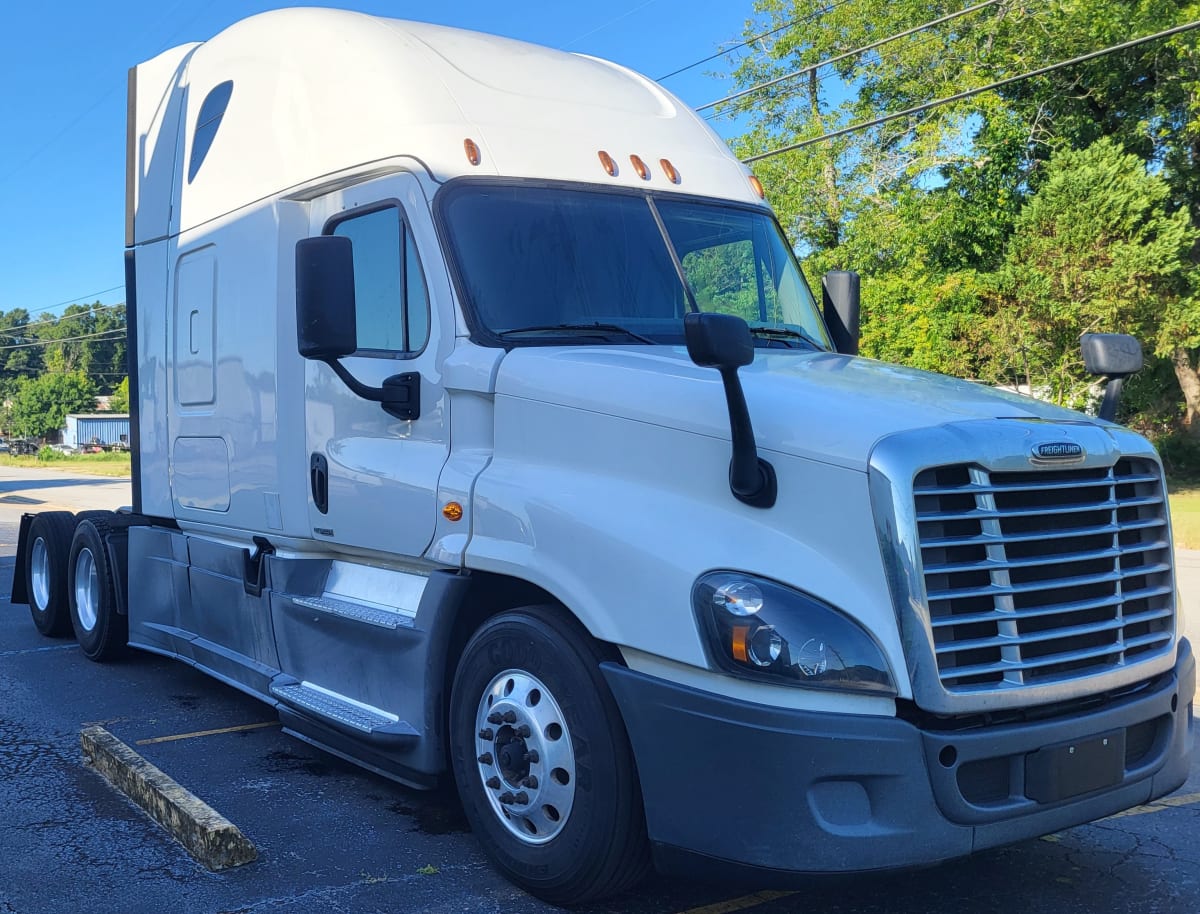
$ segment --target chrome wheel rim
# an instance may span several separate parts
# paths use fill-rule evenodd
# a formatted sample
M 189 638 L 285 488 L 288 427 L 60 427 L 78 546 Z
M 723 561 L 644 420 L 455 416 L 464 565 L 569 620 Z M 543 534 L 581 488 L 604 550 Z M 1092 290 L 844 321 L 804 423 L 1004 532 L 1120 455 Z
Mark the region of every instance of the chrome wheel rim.
M 568 821 L 575 797 L 576 769 L 570 734 L 562 710 L 553 695 L 538 678 L 524 671 L 507 670 L 494 677 L 484 692 L 477 708 L 475 741 L 479 775 L 492 812 L 511 834 L 528 845 L 542 845 L 556 837 Z
M 43 612 L 47 609 L 50 596 L 50 563 L 46 542 L 43 537 L 39 537 L 32 543 L 30 563 L 30 574 L 34 604 L 38 611 Z
M 99 602 L 99 585 L 95 561 L 90 549 L 84 548 L 79 551 L 76 561 L 74 594 L 76 613 L 80 624 L 85 631 L 93 630 L 97 621 L 97 610 Z

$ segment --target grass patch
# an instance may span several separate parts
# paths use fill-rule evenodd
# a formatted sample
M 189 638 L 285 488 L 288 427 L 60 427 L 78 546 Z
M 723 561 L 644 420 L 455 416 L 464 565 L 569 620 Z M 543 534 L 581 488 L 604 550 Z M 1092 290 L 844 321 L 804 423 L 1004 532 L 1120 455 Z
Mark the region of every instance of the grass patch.
M 1175 545 L 1181 548 L 1200 549 L 1200 485 L 1194 482 L 1169 482 L 1168 486 L 1170 506 Z
M 93 454 L 63 455 L 53 451 L 54 457 L 45 460 L 41 455 L 33 456 L 16 456 L 9 454 L 0 454 L 0 466 L 48 469 L 91 475 L 115 477 L 129 476 L 131 472 L 131 458 L 129 453 L 114 452 Z

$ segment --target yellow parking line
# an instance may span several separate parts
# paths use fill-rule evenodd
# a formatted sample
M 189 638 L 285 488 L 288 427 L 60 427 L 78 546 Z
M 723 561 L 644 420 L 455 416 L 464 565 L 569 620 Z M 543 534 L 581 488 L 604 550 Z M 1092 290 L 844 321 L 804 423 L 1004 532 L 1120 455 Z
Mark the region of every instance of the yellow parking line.
M 686 910 L 679 914 L 728 914 L 757 906 L 778 899 L 798 894 L 793 891 L 764 891 Z
M 279 726 L 279 721 L 264 722 L 247 724 L 215 729 L 144 739 L 136 741 L 135 745 L 146 745 L 193 738 Z
M 1200 792 L 1176 797 L 1170 797 L 1154 801 L 1150 804 L 1135 807 L 1108 817 L 1110 819 L 1160 812 L 1170 808 L 1188 806 L 1200 802 Z

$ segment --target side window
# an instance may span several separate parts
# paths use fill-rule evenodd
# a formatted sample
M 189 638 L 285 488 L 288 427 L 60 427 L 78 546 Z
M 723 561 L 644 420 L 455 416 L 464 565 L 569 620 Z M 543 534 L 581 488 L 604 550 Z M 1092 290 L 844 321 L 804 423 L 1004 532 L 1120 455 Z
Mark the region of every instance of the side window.
M 362 351 L 415 353 L 424 348 L 429 335 L 429 304 L 427 288 L 411 232 L 398 207 L 389 207 L 341 220 L 333 227 L 332 234 L 350 238 L 353 247 L 358 350 Z

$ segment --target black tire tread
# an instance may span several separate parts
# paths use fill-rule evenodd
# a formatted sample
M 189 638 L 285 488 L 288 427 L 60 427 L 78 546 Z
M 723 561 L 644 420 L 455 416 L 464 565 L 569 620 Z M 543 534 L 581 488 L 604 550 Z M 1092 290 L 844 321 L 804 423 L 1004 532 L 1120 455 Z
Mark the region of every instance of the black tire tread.
M 68 637 L 73 634 L 67 591 L 67 566 L 75 520 L 74 515 L 66 511 L 38 512 L 29 529 L 29 546 L 26 567 L 19 572 L 26 575 L 26 583 L 31 615 L 35 625 L 42 634 L 51 637 Z M 30 568 L 32 561 L 32 542 L 40 536 L 46 540 L 51 573 L 50 594 L 46 613 L 39 614 L 33 604 L 33 590 L 30 578 Z
M 70 615 L 71 623 L 75 630 L 76 638 L 86 657 L 95 662 L 108 662 L 124 655 L 127 648 L 127 618 L 117 612 L 114 573 L 106 546 L 107 538 L 111 531 L 105 518 L 93 516 L 81 520 L 75 529 L 68 566 L 68 596 L 73 599 L 74 572 L 77 555 L 75 545 L 85 524 L 92 526 L 98 537 L 99 549 L 93 548 L 93 559 L 103 570 L 102 599 L 107 605 L 107 611 L 98 612 L 97 627 L 92 632 L 99 631 L 99 636 L 95 639 L 75 625 L 76 613 L 72 604 Z M 88 512 L 110 516 L 111 512 Z

